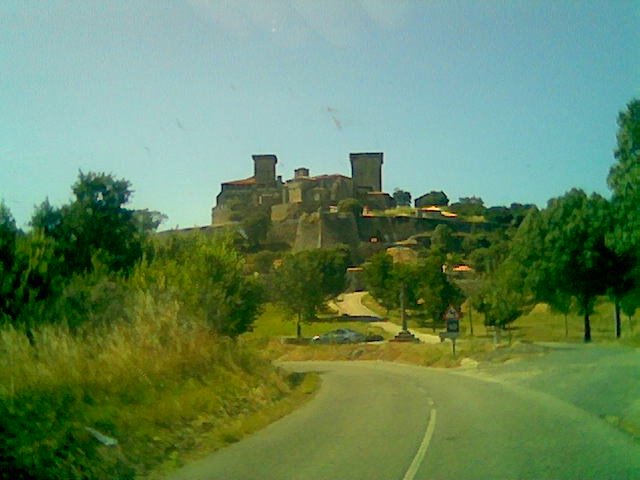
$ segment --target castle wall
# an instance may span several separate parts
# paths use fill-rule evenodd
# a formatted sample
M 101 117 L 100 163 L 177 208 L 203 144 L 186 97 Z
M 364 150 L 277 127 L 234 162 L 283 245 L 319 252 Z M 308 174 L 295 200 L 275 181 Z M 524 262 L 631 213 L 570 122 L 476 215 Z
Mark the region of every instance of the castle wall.
M 296 235 L 293 250 L 296 251 L 319 248 L 330 248 L 341 244 L 356 245 L 359 243 L 357 224 L 355 218 L 351 215 L 328 214 L 315 212 L 310 214 L 303 214 L 298 221 Z
M 374 236 L 384 243 L 390 243 L 400 241 L 419 233 L 433 231 L 437 225 L 444 224 L 450 226 L 454 232 L 466 233 L 470 233 L 473 228 L 485 230 L 489 230 L 492 228 L 486 224 L 474 224 L 457 220 L 405 217 L 360 217 L 358 220 L 358 229 L 360 240 L 367 242 Z
M 278 223 L 270 229 L 267 235 L 267 243 L 275 244 L 284 243 L 291 247 L 295 244 L 298 225 L 298 219 L 289 219 Z

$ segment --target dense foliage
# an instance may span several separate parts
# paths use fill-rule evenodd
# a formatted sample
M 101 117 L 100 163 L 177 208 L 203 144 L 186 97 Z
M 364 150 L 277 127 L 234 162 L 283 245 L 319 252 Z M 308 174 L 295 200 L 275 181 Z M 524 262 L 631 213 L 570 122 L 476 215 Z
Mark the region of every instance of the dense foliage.
M 407 191 L 400 189 L 396 188 L 393 193 L 393 198 L 398 206 L 411 206 L 411 193 Z
M 282 261 L 272 272 L 268 279 L 270 285 L 272 298 L 297 317 L 297 336 L 301 337 L 301 323 L 315 317 L 317 311 L 326 301 L 344 291 L 346 284 L 347 252 L 341 249 L 321 249 L 303 251 L 285 256 Z
M 444 257 L 440 252 L 434 252 L 415 264 L 395 262 L 392 257 L 383 251 L 371 257 L 365 267 L 365 281 L 370 294 L 382 305 L 387 309 L 400 308 L 403 321 L 405 320 L 404 308 L 410 309 L 424 313 L 433 320 L 433 326 L 441 321 L 444 313 L 449 306 L 459 307 L 464 300 L 462 292 L 455 284 L 448 279 L 442 269 Z M 406 322 L 402 327 L 406 330 Z
M 638 263 L 640 248 L 640 219 L 638 206 L 640 201 L 640 101 L 633 99 L 619 117 L 618 145 L 614 153 L 617 161 L 611 168 L 608 181 L 613 193 L 611 201 L 597 194 L 588 195 L 580 189 L 573 189 L 560 197 L 552 199 L 542 211 L 523 205 L 514 204 L 511 209 L 516 213 L 528 212 L 523 221 L 516 217 L 510 220 L 507 209 L 488 209 L 484 214 L 495 222 L 519 227 L 511 242 L 492 253 L 490 248 L 479 248 L 469 254 L 479 271 L 485 272 L 483 286 L 474 296 L 474 306 L 484 313 L 487 323 L 504 324 L 514 320 L 536 302 L 545 302 L 555 310 L 565 314 L 574 309 L 584 316 L 584 341 L 591 341 L 590 316 L 593 312 L 596 299 L 606 294 L 614 300 L 616 323 L 616 337 L 621 335 L 620 311 L 632 315 L 639 305 L 640 273 Z
M 181 440 L 179 431 L 206 415 L 209 425 L 236 416 L 238 410 L 249 412 L 282 396 L 287 387 L 273 368 L 234 338 L 250 329 L 263 304 L 263 288 L 256 277 L 245 274 L 244 259 L 234 247 L 234 239 L 198 233 L 149 236 L 163 218 L 155 212 L 125 209 L 131 190 L 128 182 L 102 174 L 81 174 L 73 188 L 75 200 L 57 209 L 45 201 L 34 213 L 30 231 L 21 233 L 5 204 L 0 204 L 0 441 L 0 478 L 129 478 L 166 459 Z M 92 431 L 118 439 L 120 447 L 105 447 Z M 178 431 L 166 434 L 161 424 Z M 148 452 L 150 444 L 157 452 Z

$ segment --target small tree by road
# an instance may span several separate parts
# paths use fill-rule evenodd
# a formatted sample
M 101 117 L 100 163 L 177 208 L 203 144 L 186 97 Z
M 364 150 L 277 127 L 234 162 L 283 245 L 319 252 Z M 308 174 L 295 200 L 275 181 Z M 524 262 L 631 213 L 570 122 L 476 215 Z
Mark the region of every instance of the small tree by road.
M 273 299 L 287 310 L 296 316 L 296 335 L 299 339 L 302 335 L 302 322 L 312 319 L 316 314 L 317 310 L 329 300 L 343 292 L 346 287 L 347 254 L 342 249 L 325 250 L 321 249 L 303 251 L 286 256 L 280 265 L 272 271 L 269 280 L 271 286 Z

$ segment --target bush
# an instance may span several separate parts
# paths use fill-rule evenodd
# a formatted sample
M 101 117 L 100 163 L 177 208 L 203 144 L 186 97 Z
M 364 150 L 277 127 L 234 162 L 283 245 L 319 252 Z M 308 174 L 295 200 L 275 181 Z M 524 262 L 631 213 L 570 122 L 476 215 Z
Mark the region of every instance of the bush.
M 129 479 L 166 460 L 174 450 L 192 445 L 194 432 L 216 429 L 241 413 L 253 411 L 281 397 L 290 390 L 284 379 L 264 360 L 242 343 L 216 335 L 205 322 L 181 317 L 179 305 L 170 300 L 158 300 L 148 293 L 139 292 L 135 296 L 129 321 L 116 320 L 109 329 L 87 325 L 72 333 L 63 325 L 49 325 L 33 328 L 31 342 L 22 330 L 6 325 L 0 329 L 0 479 L 105 478 Z M 118 446 L 103 446 L 86 427 L 118 440 Z

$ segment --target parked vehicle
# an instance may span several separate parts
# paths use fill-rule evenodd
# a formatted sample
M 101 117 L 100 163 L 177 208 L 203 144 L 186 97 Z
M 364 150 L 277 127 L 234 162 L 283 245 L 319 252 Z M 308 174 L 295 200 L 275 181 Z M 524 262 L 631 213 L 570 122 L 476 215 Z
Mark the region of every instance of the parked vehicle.
M 336 344 L 359 343 L 364 342 L 368 339 L 364 334 L 350 329 L 337 329 L 320 335 L 317 335 L 312 338 L 312 343 L 323 344 Z

